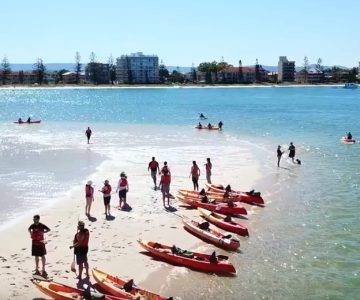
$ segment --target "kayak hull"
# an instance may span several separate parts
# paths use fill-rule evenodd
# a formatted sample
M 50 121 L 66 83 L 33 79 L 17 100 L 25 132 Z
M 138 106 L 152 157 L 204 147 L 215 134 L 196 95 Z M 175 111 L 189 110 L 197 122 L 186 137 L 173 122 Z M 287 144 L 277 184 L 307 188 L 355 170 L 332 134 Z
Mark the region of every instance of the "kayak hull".
M 191 269 L 203 272 L 214 273 L 227 273 L 233 274 L 237 272 L 234 267 L 227 259 L 227 257 L 219 255 L 217 257 L 217 262 L 210 262 L 210 255 L 200 253 L 192 252 L 193 256 L 192 258 L 182 256 L 175 254 L 171 252 L 172 247 L 150 241 L 140 240 L 138 240 L 140 245 L 152 255 L 167 262 L 175 265 L 187 267 Z
M 123 297 L 123 299 L 134 299 L 135 295 L 141 295 L 147 297 L 152 300 L 164 300 L 168 297 L 164 297 L 147 290 L 141 288 L 137 286 L 133 288 L 130 292 L 127 292 L 122 288 L 127 281 L 115 276 L 109 274 L 96 268 L 95 267 L 92 271 L 93 276 L 99 286 L 105 291 L 109 294 L 119 297 Z
M 356 142 L 356 140 L 354 139 L 349 139 L 345 137 L 344 137 L 340 140 L 344 143 L 349 144 L 355 144 Z
M 195 129 L 204 130 L 218 130 L 216 131 L 222 130 L 218 127 L 212 126 L 214 127 L 209 128 L 206 126 L 198 127 L 200 126 L 195 126 Z
M 216 246 L 226 250 L 235 251 L 239 249 L 240 245 L 240 241 L 232 238 L 224 238 L 227 234 L 226 235 L 209 227 L 208 230 L 201 229 L 198 222 L 191 220 L 187 220 L 183 218 L 184 228 L 189 232 L 195 236 L 203 240 Z
M 14 122 L 14 124 L 20 124 L 18 125 L 27 124 L 37 124 L 41 123 L 41 120 L 33 120 L 35 121 L 25 122 L 27 121 L 19 122 Z
M 43 293 L 55 300 L 75 300 L 73 299 L 81 300 L 85 300 L 86 292 L 83 290 L 75 288 L 55 282 L 46 281 L 32 280 L 33 284 Z M 105 296 L 101 299 L 108 300 L 124 300 L 127 298 L 118 297 L 107 295 L 102 295 Z
M 260 196 L 253 196 L 241 191 L 231 191 L 230 194 L 232 197 L 239 196 L 240 198 L 240 202 L 251 204 L 254 204 L 260 206 L 264 206 L 265 204 L 264 199 Z M 206 183 L 205 185 L 208 187 L 209 191 L 214 192 L 220 193 L 224 193 L 224 189 L 219 188 L 218 185 L 210 184 Z
M 185 204 L 198 208 L 203 208 L 210 211 L 215 211 L 219 213 L 225 214 L 238 215 L 247 215 L 247 211 L 244 207 L 233 204 L 233 208 L 224 203 L 210 204 L 212 203 L 202 203 L 201 201 L 195 200 L 192 198 L 185 197 L 181 196 L 177 196 L 178 199 Z
M 245 226 L 238 222 L 233 221 L 229 222 L 224 221 L 225 217 L 225 216 L 222 215 L 214 212 L 210 213 L 202 208 L 198 208 L 198 210 L 201 216 L 209 222 L 222 229 L 230 232 L 235 233 L 241 236 L 249 236 L 249 234 L 248 230 Z

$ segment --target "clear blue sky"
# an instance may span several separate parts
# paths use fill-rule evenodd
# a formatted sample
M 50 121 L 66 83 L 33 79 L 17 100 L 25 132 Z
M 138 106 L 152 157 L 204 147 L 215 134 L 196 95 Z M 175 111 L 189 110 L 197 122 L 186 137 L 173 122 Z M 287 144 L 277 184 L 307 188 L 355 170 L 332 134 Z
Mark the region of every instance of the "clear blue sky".
M 349 67 L 357 66 L 360 59 L 360 0 L 303 0 L 299 1 L 283 0 L 262 0 L 258 1 L 238 0 L 184 0 L 180 1 L 162 0 L 94 0 L 63 0 L 59 1 L 45 0 L 15 0 L 1 2 L 0 35 L 0 59 L 6 55 L 11 63 L 33 63 L 38 57 L 43 59 L 44 63 L 65 62 L 74 62 L 75 51 L 79 51 L 83 63 L 88 63 L 90 52 L 94 52 L 99 62 L 106 62 L 111 53 L 115 58 L 121 55 L 136 52 L 143 52 L 147 54 L 157 54 L 166 65 L 185 66 L 197 65 L 204 61 L 218 61 L 223 57 L 226 62 L 237 65 L 240 58 L 244 65 L 254 64 L 257 57 L 262 65 L 277 65 L 279 55 L 285 55 L 291 60 L 295 60 L 297 66 L 302 66 L 305 54 L 311 63 L 315 63 L 320 56 L 324 65 L 341 65 Z

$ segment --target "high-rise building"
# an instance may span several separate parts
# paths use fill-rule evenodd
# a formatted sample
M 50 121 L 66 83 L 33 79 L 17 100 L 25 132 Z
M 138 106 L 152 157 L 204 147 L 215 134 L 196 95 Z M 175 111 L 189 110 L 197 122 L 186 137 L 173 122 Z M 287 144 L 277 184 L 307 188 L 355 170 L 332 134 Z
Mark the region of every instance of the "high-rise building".
M 148 84 L 159 83 L 159 61 L 158 56 L 154 55 L 144 55 L 141 51 L 133 54 L 127 55 L 123 55 L 117 59 L 116 68 L 116 77 L 118 83 L 135 84 Z
M 279 57 L 278 68 L 278 82 L 294 82 L 295 78 L 295 61 L 288 61 L 286 56 L 281 56 Z

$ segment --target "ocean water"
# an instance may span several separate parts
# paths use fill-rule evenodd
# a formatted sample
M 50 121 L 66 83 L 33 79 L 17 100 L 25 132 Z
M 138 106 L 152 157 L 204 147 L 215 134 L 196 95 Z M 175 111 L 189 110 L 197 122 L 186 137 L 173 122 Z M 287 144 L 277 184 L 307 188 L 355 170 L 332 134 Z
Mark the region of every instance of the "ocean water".
M 251 150 L 261 166 L 262 177 L 256 184 L 256 188 L 262 191 L 269 205 L 258 211 L 249 219 L 250 239 L 241 239 L 241 253 L 228 254 L 239 271 L 235 278 L 214 276 L 191 271 L 174 272 L 169 278 L 166 292 L 176 291 L 184 299 L 360 299 L 360 234 L 359 145 L 344 145 L 339 139 L 349 130 L 355 138 L 359 137 L 360 91 L 329 87 L 324 88 L 276 88 L 228 89 L 212 88 L 190 89 L 185 88 L 159 89 L 19 90 L 0 90 L 0 187 L 2 191 L 0 217 L 2 226 L 9 224 L 28 211 L 46 205 L 70 190 L 72 186 L 82 183 L 89 174 L 93 173 L 102 161 L 116 157 L 119 148 L 143 144 L 154 149 L 171 138 L 171 146 L 178 140 L 180 147 L 183 139 L 199 146 L 203 144 L 210 150 L 218 144 L 232 145 L 240 142 Z M 297 148 L 297 156 L 302 162 L 301 166 L 292 164 L 285 156 L 281 163 L 282 168 L 276 168 L 276 148 L 278 144 L 286 147 L 291 140 Z M 191 128 L 198 123 L 199 112 L 205 113 L 211 123 L 224 122 L 224 131 L 213 138 L 215 132 L 199 132 Z M 12 121 L 30 116 L 44 121 L 39 125 L 14 125 Z M 94 145 L 89 149 L 84 143 L 84 130 L 88 126 L 94 129 Z

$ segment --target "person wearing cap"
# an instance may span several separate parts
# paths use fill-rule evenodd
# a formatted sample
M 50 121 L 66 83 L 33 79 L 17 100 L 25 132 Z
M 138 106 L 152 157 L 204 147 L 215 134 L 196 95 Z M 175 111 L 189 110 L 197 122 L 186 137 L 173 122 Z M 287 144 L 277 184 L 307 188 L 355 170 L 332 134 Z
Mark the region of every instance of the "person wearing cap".
M 152 157 L 152 160 L 149 162 L 148 167 L 148 171 L 151 170 L 151 176 L 153 180 L 155 186 L 154 188 L 156 191 L 157 185 L 157 180 L 156 176 L 158 171 L 160 175 L 159 163 L 155 160 L 155 157 Z
M 109 185 L 109 180 L 105 180 L 104 183 L 103 189 L 99 191 L 103 193 L 103 197 L 105 209 L 105 215 L 107 216 L 109 215 L 110 217 L 110 206 L 111 194 L 112 188 L 110 184 Z
M 42 262 L 42 271 L 41 275 L 44 277 L 48 276 L 45 270 L 46 259 L 45 256 L 47 252 L 46 251 L 44 233 L 46 233 L 50 231 L 50 229 L 45 225 L 39 222 L 40 220 L 40 216 L 36 214 L 33 218 L 34 223 L 33 224 L 29 226 L 28 231 L 32 240 L 32 254 L 35 258 L 35 265 L 36 267 L 34 276 L 35 275 L 40 275 L 39 266 L 39 258 L 41 258 Z
M 126 174 L 124 173 L 126 172 L 121 172 L 120 175 L 120 179 L 117 187 L 116 192 L 118 192 L 119 198 L 119 208 L 120 210 L 122 206 L 122 202 L 124 202 L 123 208 L 127 206 L 126 199 L 126 195 L 129 190 L 129 187 Z
M 209 157 L 208 159 L 207 157 L 207 163 L 205 164 L 206 174 L 206 178 L 208 183 L 211 184 L 211 176 L 212 164 Z
M 85 186 L 85 195 L 86 199 L 85 214 L 86 216 L 90 216 L 90 211 L 92 203 L 94 200 L 94 189 L 92 185 L 93 184 L 91 180 L 89 180 Z
M 74 248 L 74 254 L 76 258 L 76 262 L 79 268 L 78 277 L 77 277 L 80 281 L 82 278 L 82 273 L 85 266 L 86 277 L 89 277 L 89 267 L 87 255 L 88 251 L 88 244 L 90 235 L 88 229 L 85 228 L 85 225 L 83 221 L 78 221 L 77 233 L 75 235 L 73 240 L 73 244 L 70 247 L 70 249 Z

